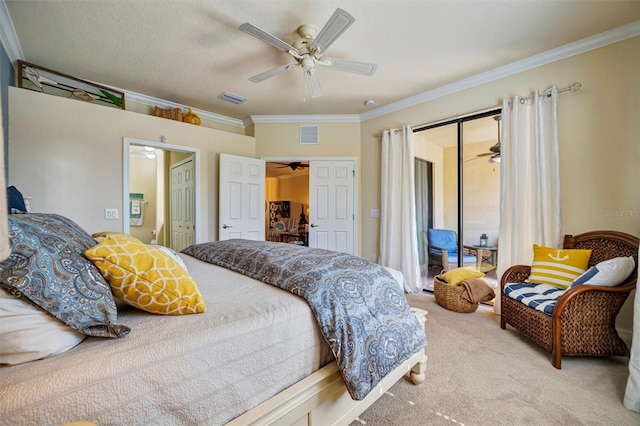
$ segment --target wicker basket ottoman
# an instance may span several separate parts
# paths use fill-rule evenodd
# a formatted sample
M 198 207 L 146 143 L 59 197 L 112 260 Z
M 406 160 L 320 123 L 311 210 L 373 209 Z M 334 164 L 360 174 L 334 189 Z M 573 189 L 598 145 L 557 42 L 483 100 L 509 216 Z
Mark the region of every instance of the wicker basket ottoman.
M 460 297 L 463 290 L 463 287 L 459 285 L 452 286 L 442 282 L 436 276 L 434 279 L 434 294 L 436 302 L 441 306 L 447 309 L 455 312 L 468 313 L 474 312 L 477 310 L 479 303 L 472 304 Z

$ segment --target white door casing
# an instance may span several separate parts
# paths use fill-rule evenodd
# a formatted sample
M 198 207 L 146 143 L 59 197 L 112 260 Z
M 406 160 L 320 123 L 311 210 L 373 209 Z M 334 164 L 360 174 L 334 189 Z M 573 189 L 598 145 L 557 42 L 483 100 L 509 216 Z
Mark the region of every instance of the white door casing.
M 170 180 L 171 208 L 171 232 L 170 247 L 174 250 L 178 252 L 191 245 L 194 244 L 195 229 L 194 224 L 195 187 L 194 182 L 194 164 L 193 157 L 175 164 L 171 168 Z
M 315 160 L 310 162 L 309 183 L 310 213 L 309 224 L 309 246 L 348 253 L 355 255 L 355 160 Z
M 254 240 L 265 240 L 265 160 L 250 158 L 220 153 L 219 198 L 219 213 L 218 232 L 219 240 L 238 238 Z
M 194 243 L 202 242 L 202 226 L 197 226 L 200 222 L 200 197 L 198 197 L 200 185 L 200 180 L 199 175 L 200 171 L 200 149 L 188 146 L 163 143 L 147 140 L 123 137 L 123 185 L 122 192 L 123 196 L 122 213 L 122 231 L 127 234 L 130 233 L 130 208 L 129 204 L 130 182 L 130 145 L 147 146 L 165 151 L 185 152 L 193 154 L 193 179 L 194 183 L 193 194 L 193 210 L 194 214 L 193 225 L 194 232 L 193 239 Z M 170 235 L 167 240 L 170 240 Z M 166 218 L 167 221 L 171 219 Z

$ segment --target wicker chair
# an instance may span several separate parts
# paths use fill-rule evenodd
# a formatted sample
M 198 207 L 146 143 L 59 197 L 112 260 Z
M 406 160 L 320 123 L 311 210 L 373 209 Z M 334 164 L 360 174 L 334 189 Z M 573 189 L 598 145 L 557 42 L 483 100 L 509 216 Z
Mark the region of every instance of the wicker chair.
M 619 336 L 615 328 L 616 316 L 631 291 L 635 289 L 637 279 L 639 238 L 624 233 L 612 231 L 594 231 L 575 236 L 566 235 L 564 241 L 564 249 L 592 249 L 589 267 L 608 259 L 623 256 L 634 256 L 636 267 L 632 274 L 620 285 L 613 287 L 582 285 L 568 289 L 557 301 L 551 316 L 547 315 L 505 295 L 504 288 L 507 283 L 522 283 L 529 276 L 530 266 L 516 265 L 506 270 L 501 279 L 501 328 L 505 330 L 507 323 L 552 353 L 552 364 L 555 368 L 561 369 L 561 356 L 630 356 L 629 348 Z

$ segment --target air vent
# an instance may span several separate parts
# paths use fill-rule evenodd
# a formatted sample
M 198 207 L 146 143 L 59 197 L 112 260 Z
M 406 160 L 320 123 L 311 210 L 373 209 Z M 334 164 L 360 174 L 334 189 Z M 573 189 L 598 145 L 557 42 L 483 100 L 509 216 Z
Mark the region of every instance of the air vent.
M 300 144 L 319 144 L 319 139 L 318 133 L 319 131 L 318 126 L 300 126 Z
M 219 98 L 226 101 L 236 104 L 243 104 L 247 99 L 240 96 L 225 91 L 219 95 Z

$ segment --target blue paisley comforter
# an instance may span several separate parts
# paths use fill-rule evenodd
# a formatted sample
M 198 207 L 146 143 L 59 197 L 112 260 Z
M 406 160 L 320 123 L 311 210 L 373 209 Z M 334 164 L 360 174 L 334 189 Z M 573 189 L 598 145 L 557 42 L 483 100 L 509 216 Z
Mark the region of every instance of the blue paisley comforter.
M 324 337 L 332 351 L 351 397 L 355 400 L 362 400 L 383 377 L 426 345 L 426 337 L 422 328 L 410 309 L 401 288 L 382 266 L 348 254 L 288 244 L 238 239 L 198 244 L 189 247 L 182 252 L 203 261 L 224 267 L 285 290 L 304 298 L 309 304 Z

